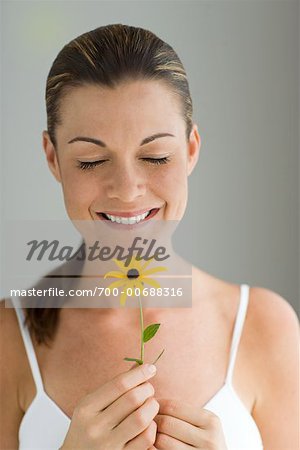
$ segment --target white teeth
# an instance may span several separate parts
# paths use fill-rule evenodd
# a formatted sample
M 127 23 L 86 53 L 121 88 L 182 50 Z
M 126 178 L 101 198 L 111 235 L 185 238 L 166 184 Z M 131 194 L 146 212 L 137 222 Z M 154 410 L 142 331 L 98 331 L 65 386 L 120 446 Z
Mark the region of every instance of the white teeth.
M 116 222 L 118 223 L 127 225 L 128 224 L 133 224 L 138 223 L 142 220 L 143 220 L 150 214 L 150 210 L 138 216 L 127 217 L 115 216 L 109 214 L 105 214 L 112 222 Z

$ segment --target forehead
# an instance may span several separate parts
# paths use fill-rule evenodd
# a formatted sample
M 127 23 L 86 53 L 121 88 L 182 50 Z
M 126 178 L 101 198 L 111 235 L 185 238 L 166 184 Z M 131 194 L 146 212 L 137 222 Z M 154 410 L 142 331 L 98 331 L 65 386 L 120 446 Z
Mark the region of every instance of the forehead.
M 184 128 L 184 120 L 182 114 L 180 101 L 177 95 L 172 92 L 171 88 L 164 83 L 159 81 L 140 80 L 123 82 L 114 88 L 102 87 L 95 85 L 88 85 L 72 88 L 65 96 L 62 100 L 60 108 L 61 127 L 75 131 L 79 131 L 78 127 L 82 129 L 84 128 L 93 130 L 96 127 L 102 130 L 116 130 L 116 128 L 130 128 L 131 131 L 142 127 L 145 132 L 159 129 L 163 126 Z

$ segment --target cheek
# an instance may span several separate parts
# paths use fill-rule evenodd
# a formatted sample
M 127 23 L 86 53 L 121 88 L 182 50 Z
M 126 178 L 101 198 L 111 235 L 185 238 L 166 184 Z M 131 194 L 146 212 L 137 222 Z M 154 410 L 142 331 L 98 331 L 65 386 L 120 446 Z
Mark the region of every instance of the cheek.
M 161 184 L 163 190 L 165 186 L 165 190 L 166 194 L 165 199 L 167 203 L 166 217 L 172 220 L 180 221 L 182 218 L 185 212 L 188 194 L 188 185 L 187 180 L 186 161 L 182 158 L 173 168 L 172 170 L 168 171 L 162 179 Z
M 187 181 L 186 166 L 183 160 L 180 164 L 178 163 L 171 165 L 166 169 L 154 175 L 151 184 L 151 189 L 157 197 L 163 199 L 166 203 L 165 218 L 168 220 L 175 220 L 179 221 L 183 217 L 186 206 L 188 193 L 188 186 Z
M 168 192 L 174 197 L 176 191 L 177 195 L 181 192 L 184 193 L 186 189 L 187 185 L 186 165 L 183 160 L 180 160 L 175 163 L 170 163 L 170 165 L 164 170 L 155 177 L 154 178 L 157 184 L 159 189 L 164 190 L 164 192 Z
M 96 193 L 99 193 L 99 189 L 101 189 L 101 185 L 97 177 L 92 174 L 87 174 L 75 167 L 69 165 L 61 168 L 62 180 L 64 199 L 67 211 L 73 215 L 76 212 L 87 210 L 95 196 Z

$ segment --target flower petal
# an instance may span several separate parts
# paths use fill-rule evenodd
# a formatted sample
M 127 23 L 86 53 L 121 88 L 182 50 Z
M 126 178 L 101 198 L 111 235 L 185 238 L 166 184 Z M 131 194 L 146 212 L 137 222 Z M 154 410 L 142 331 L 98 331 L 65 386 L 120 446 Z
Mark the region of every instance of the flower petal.
M 161 288 L 161 285 L 155 280 L 154 279 L 145 277 L 144 279 L 143 277 L 143 282 L 152 286 L 156 288 Z
M 142 283 L 137 279 L 128 279 L 128 281 L 124 285 L 123 294 L 121 294 L 120 301 L 121 305 L 124 305 L 126 300 L 126 297 L 130 297 L 130 299 L 138 297 L 135 294 L 135 288 L 139 288 L 141 292 L 141 296 L 144 287 Z M 128 289 L 132 289 L 132 295 L 127 295 Z
M 141 270 L 144 271 L 147 266 L 153 261 L 154 257 L 150 257 L 152 258 L 149 258 L 149 260 L 147 260 L 143 263 L 145 264 L 142 264 Z
M 107 273 L 104 275 L 104 278 L 112 277 L 115 278 L 126 278 L 126 275 L 124 273 L 116 271 L 112 271 Z
M 142 273 L 142 277 L 147 276 L 154 273 L 162 271 L 166 271 L 168 269 L 162 266 L 157 266 L 159 267 L 154 267 L 149 269 L 146 271 Z
M 134 269 L 136 269 L 139 273 L 140 274 L 142 270 L 141 264 L 140 260 L 139 260 L 134 257 L 132 257 L 129 264 L 127 268 L 127 270 Z
M 137 288 L 141 290 L 141 295 L 144 287 L 141 281 L 137 280 L 135 280 L 135 288 Z
M 123 280 L 119 280 L 112 283 L 107 287 L 110 289 L 111 289 L 119 287 L 126 285 L 126 280 L 122 279 Z
M 124 274 L 126 275 L 127 271 L 127 268 L 125 267 L 125 263 L 115 258 L 113 260 L 117 266 L 121 269 Z

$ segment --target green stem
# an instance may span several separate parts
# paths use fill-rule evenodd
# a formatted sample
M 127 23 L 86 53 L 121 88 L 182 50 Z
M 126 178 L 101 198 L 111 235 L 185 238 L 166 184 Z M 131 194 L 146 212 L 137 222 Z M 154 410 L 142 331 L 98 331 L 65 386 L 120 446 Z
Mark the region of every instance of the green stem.
M 139 299 L 140 317 L 141 336 L 141 355 L 140 357 L 141 361 L 144 361 L 144 342 L 143 338 L 144 326 L 143 315 L 142 304 L 140 296 L 137 298 Z
M 165 349 L 162 350 L 162 351 L 152 364 L 155 364 L 162 355 L 164 353 Z

